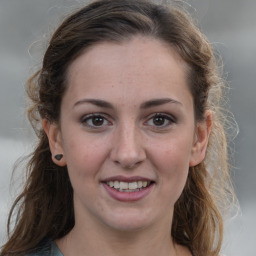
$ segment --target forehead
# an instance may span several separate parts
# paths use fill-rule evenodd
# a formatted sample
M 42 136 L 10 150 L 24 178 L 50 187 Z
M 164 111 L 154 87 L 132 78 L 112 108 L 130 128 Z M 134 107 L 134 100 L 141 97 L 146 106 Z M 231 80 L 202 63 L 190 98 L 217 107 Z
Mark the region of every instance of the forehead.
M 152 37 L 140 36 L 135 36 L 121 42 L 113 42 L 105 41 L 97 43 L 85 49 L 76 59 L 70 66 L 68 70 L 68 77 L 72 76 L 72 72 L 77 69 L 83 65 L 88 65 L 88 67 L 98 67 L 102 66 L 105 69 L 109 68 L 108 64 L 117 64 L 121 68 L 131 66 L 138 64 L 145 63 L 145 61 L 149 61 L 148 64 L 151 64 L 152 68 L 156 69 L 160 67 L 163 68 L 163 65 L 166 65 L 167 69 L 169 64 L 175 62 L 176 65 L 183 66 L 185 72 L 187 67 L 187 66 L 175 49 L 162 40 L 156 39 Z M 122 66 L 119 65 L 118 61 L 122 61 Z
M 176 95 L 177 98 L 180 94 L 188 93 L 186 64 L 175 51 L 175 50 L 165 43 L 159 40 L 146 37 L 138 36 L 121 43 L 103 42 L 95 45 L 85 50 L 70 66 L 68 70 L 68 86 L 67 93 L 71 93 L 74 98 L 78 98 L 82 96 L 99 97 L 111 97 L 118 96 L 127 99 L 132 96 L 134 103 L 138 96 L 142 96 L 141 100 L 146 100 L 154 94 L 155 97 L 162 97 L 167 93 Z M 136 92 L 137 97 L 133 98 Z

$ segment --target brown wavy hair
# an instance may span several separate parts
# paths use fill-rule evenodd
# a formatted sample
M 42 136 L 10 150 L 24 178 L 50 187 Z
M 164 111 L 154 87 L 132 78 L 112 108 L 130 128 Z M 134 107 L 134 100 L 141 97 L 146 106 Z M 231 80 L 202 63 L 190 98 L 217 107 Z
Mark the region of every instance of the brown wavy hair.
M 53 35 L 44 56 L 42 67 L 27 81 L 27 92 L 32 104 L 28 111 L 28 117 L 38 137 L 38 144 L 31 156 L 27 166 L 27 180 L 23 191 L 15 201 L 9 215 L 8 228 L 9 239 L 2 249 L 1 255 L 24 255 L 36 248 L 42 239 L 49 238 L 53 240 L 61 238 L 74 227 L 73 191 L 66 167 L 58 167 L 52 161 L 47 137 L 41 126 L 41 120 L 46 119 L 58 123 L 60 115 L 60 104 L 66 89 L 66 81 L 67 69 L 74 60 L 87 48 L 103 41 L 121 42 L 137 35 L 154 38 L 169 44 L 181 57 L 186 63 L 188 67 L 187 75 L 189 88 L 193 97 L 196 121 L 202 121 L 206 110 L 211 110 L 213 114 L 213 125 L 206 156 L 203 162 L 190 169 L 187 181 L 183 192 L 175 205 L 171 236 L 176 243 L 187 246 L 195 256 L 217 256 L 220 251 L 223 235 L 223 225 L 222 212 L 227 208 L 227 204 L 233 197 L 233 190 L 230 182 L 226 136 L 225 131 L 226 117 L 221 108 L 223 83 L 219 75 L 218 69 L 211 45 L 195 25 L 189 15 L 175 5 L 158 4 L 144 0 L 101 0 L 93 2 L 77 11 L 65 19 Z M 10 224 L 17 208 L 16 226 L 10 232 Z

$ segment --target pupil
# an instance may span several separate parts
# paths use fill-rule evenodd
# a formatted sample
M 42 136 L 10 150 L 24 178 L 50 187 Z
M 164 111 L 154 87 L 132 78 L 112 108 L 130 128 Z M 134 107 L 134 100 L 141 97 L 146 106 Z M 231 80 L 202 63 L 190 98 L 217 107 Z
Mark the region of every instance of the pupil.
M 99 117 L 94 117 L 92 121 L 93 123 L 93 125 L 97 126 L 101 126 L 103 123 L 103 118 Z
M 155 117 L 153 121 L 155 125 L 158 125 L 159 126 L 164 124 L 165 118 L 163 117 Z

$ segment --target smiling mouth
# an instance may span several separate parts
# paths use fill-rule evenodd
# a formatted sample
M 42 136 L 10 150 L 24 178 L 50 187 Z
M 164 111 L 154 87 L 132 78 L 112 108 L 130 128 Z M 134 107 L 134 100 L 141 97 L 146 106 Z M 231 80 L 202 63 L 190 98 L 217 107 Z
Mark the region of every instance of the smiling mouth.
M 154 183 L 151 181 L 138 181 L 128 182 L 120 181 L 114 180 L 116 181 L 109 181 L 105 182 L 106 185 L 120 192 L 135 192 L 140 191 L 150 186 L 150 185 Z

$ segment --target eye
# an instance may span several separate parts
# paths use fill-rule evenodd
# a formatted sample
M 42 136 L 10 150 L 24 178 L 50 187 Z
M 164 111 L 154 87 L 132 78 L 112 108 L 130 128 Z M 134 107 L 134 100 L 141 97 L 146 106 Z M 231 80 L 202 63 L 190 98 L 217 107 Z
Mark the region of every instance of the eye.
M 151 117 L 147 122 L 147 125 L 156 127 L 160 128 L 164 128 L 169 126 L 174 123 L 176 123 L 175 118 L 170 115 L 161 113 L 157 113 L 152 116 Z
M 82 125 L 83 125 L 90 128 L 96 129 L 103 128 L 109 125 L 111 125 L 111 121 L 110 123 L 103 115 L 97 114 L 89 114 L 91 115 L 87 115 L 83 116 L 81 121 Z

